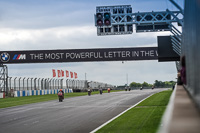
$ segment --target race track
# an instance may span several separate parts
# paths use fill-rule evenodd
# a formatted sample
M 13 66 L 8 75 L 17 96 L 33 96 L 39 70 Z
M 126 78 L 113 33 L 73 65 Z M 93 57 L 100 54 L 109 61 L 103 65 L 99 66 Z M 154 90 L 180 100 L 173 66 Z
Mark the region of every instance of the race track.
M 164 90 L 165 89 L 159 89 L 149 90 L 146 89 L 142 90 L 137 90 L 117 92 L 105 93 L 102 95 L 83 96 L 65 99 L 64 102 L 59 103 L 58 100 L 56 100 L 45 102 L 32 104 L 21 106 L 8 108 L 4 109 L 0 109 L 0 132 L 5 133 L 88 133 L 125 110 L 135 104 L 141 100 L 154 93 Z

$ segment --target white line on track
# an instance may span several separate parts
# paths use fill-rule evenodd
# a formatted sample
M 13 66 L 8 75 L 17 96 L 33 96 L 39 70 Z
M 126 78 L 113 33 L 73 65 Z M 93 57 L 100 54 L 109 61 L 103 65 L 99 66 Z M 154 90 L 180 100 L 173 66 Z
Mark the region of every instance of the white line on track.
M 117 118 L 128 111 L 129 110 L 133 108 L 146 99 L 153 95 L 152 93 L 151 95 L 150 95 L 147 97 L 143 99 L 134 105 L 124 111 L 118 115 L 114 117 L 105 123 L 98 127 L 89 133 L 94 133 L 103 127 Z

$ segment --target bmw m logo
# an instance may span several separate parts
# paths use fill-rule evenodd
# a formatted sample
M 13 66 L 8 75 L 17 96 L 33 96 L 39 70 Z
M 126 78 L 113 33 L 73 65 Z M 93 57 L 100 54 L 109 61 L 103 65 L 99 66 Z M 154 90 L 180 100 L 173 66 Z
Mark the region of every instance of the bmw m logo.
M 10 55 L 8 53 L 4 52 L 2 54 L 1 52 L 0 59 L 2 62 L 8 62 L 10 59 Z
M 26 54 L 15 54 L 13 58 L 13 60 L 25 60 L 26 58 Z

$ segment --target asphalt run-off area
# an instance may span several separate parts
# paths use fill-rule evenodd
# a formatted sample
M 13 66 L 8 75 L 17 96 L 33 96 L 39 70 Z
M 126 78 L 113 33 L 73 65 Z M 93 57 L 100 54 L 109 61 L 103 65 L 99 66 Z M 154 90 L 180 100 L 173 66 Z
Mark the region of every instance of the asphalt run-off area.
M 165 90 L 166 89 L 153 89 L 155 90 L 147 89 L 142 90 L 138 90 L 126 91 L 107 93 L 103 93 L 103 95 L 98 94 L 96 95 L 75 97 L 66 99 L 64 99 L 64 102 L 58 102 L 58 100 L 53 100 L 51 101 L 32 104 L 2 109 L 0 109 L 0 132 L 9 133 L 45 133 L 56 133 L 54 132 L 63 133 L 73 133 L 71 132 L 80 133 L 87 133 L 92 131 L 103 124 L 119 114 L 130 107 L 152 94 Z

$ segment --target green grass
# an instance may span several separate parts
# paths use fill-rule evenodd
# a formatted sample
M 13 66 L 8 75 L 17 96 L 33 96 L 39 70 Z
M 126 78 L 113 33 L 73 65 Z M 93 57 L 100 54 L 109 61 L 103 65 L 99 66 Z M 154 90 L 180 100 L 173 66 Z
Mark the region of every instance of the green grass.
M 145 100 L 134 108 L 133 108 L 113 121 L 96 132 L 98 133 L 156 133 L 157 130 L 160 124 L 161 119 L 163 114 L 165 110 L 172 92 L 171 90 L 167 90 L 169 91 L 165 91 L 155 94 L 147 99 Z
M 57 99 L 57 95 L 55 94 L 51 94 L 53 95 L 49 95 L 33 96 L 22 97 L 10 98 L 0 99 L 0 108 L 3 108 L 15 106 L 27 104 L 41 102 L 46 101 L 53 100 Z
M 0 108 L 5 108 L 15 106 L 27 104 L 42 102 L 47 101 L 54 100 L 58 99 L 58 98 L 57 94 L 50 94 L 48 95 L 31 96 L 21 97 L 10 98 L 0 99 Z M 75 97 L 80 96 L 88 95 L 88 93 L 86 92 L 78 92 L 74 93 L 65 93 L 65 98 Z M 92 95 L 97 94 L 99 94 L 99 91 L 96 91 L 92 92 Z M 110 92 L 115 92 L 119 90 L 113 90 Z M 107 93 L 107 91 L 104 91 L 104 93 Z
M 163 91 L 155 94 L 149 98 L 145 100 L 138 105 L 136 106 L 167 106 L 168 102 L 172 92 L 172 90 L 166 90 L 168 91 Z

